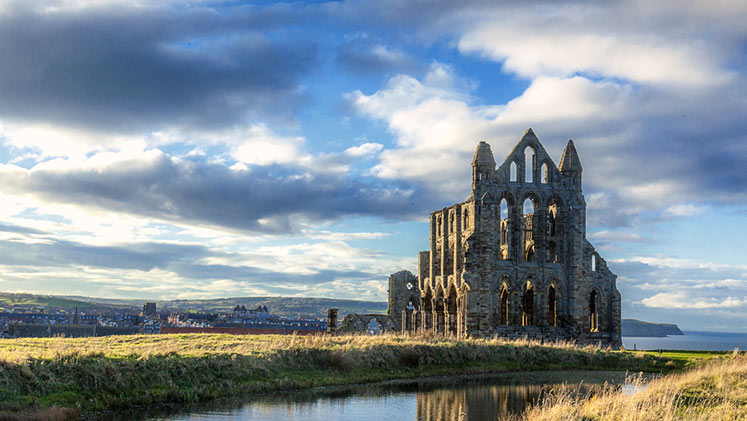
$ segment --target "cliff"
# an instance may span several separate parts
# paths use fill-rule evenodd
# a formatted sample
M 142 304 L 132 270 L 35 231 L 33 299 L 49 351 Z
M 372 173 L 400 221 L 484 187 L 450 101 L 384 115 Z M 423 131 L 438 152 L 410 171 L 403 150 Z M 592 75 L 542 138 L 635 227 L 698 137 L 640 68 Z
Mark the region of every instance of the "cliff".
M 664 337 L 668 335 L 684 335 L 684 333 L 680 330 L 676 324 L 669 324 L 645 322 L 633 319 L 622 319 L 622 336 L 651 337 Z

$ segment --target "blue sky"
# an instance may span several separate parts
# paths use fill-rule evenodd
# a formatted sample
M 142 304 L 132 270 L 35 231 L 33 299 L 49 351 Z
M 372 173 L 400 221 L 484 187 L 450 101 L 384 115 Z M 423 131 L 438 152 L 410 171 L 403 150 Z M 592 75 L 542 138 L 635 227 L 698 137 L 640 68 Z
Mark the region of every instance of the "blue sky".
M 417 252 L 428 247 L 427 215 L 432 211 L 469 196 L 471 157 L 479 140 L 489 141 L 499 163 L 530 126 L 557 162 L 567 140 L 573 138 L 583 163 L 589 237 L 618 276 L 625 317 L 679 324 L 689 330 L 747 331 L 747 133 L 747 7 L 741 2 L 518 2 L 360 1 L 289 3 L 62 0 L 45 2 L 3 1 L 0 11 L 0 290 L 142 299 L 277 295 L 386 300 L 386 276 L 400 269 L 415 270 Z

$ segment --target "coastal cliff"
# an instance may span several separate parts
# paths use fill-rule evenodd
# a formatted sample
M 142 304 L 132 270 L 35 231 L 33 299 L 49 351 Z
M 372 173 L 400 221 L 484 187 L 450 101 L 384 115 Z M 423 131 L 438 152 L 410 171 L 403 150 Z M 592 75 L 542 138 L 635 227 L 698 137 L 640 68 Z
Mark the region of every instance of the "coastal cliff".
M 680 330 L 676 324 L 653 323 L 631 319 L 622 319 L 622 336 L 649 337 L 664 337 L 668 335 L 684 335 L 684 333 Z

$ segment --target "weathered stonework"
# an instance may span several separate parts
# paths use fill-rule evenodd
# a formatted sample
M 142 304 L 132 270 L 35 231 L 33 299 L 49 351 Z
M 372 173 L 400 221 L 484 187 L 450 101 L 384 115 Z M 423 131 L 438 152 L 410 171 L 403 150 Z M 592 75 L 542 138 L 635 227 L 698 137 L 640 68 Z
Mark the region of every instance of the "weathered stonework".
M 620 295 L 616 288 L 616 277 L 586 237 L 586 205 L 582 191 L 582 167 L 572 140 L 567 143 L 559 167 L 555 164 L 530 128 L 501 165 L 497 167 L 490 146 L 483 141 L 478 145 L 473 161 L 472 193 L 467 200 L 432 213 L 430 217 L 430 250 L 419 253 L 418 278 L 405 271 L 392 275 L 389 281 L 389 314 L 398 330 L 428 330 L 455 335 L 521 337 L 576 340 L 580 343 L 597 343 L 620 346 Z
M 352 313 L 345 316 L 342 321 L 337 333 L 342 334 L 359 334 L 361 333 L 376 334 L 395 331 L 399 330 L 394 324 L 390 316 L 382 314 L 365 314 L 361 315 Z

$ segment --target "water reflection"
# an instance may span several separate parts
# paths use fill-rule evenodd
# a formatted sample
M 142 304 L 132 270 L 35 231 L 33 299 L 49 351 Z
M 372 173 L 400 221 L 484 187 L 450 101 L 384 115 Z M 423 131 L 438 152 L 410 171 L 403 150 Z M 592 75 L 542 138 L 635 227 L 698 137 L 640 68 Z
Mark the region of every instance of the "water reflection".
M 139 415 L 150 419 L 167 420 L 293 420 L 316 421 L 347 420 L 365 421 L 372 420 L 409 420 L 426 421 L 479 420 L 495 420 L 522 412 L 551 389 L 569 388 L 580 393 L 586 393 L 599 388 L 605 383 L 620 385 L 625 382 L 625 374 L 618 372 L 542 372 L 516 374 L 477 378 L 438 379 L 408 384 L 377 386 L 368 386 L 320 391 L 273 395 L 242 402 L 216 402 L 197 408 L 183 408 L 176 415 L 171 408 L 171 414 L 151 412 Z M 119 414 L 124 419 L 133 419 L 135 414 Z

